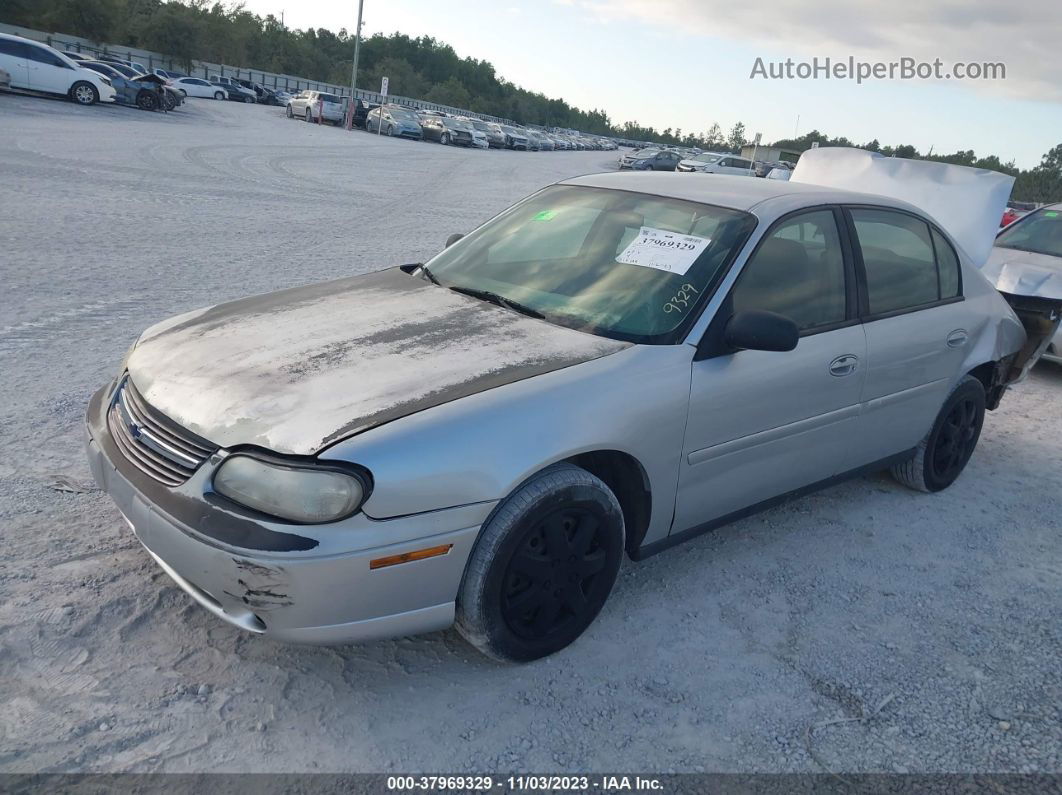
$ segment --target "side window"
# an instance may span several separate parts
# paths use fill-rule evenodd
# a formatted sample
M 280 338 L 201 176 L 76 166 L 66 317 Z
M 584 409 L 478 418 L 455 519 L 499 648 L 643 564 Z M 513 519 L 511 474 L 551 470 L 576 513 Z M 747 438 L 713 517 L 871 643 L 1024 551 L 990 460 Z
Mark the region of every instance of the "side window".
M 71 68 L 55 54 L 44 48 L 31 45 L 27 47 L 27 57 L 31 60 L 48 65 L 63 68 Z
M 22 43 L 14 40 L 0 38 L 0 54 L 8 55 L 20 58 L 26 58 L 28 54 L 26 50 L 30 49 Z
M 960 265 L 956 254 L 952 246 L 935 228 L 932 232 L 932 236 L 936 253 L 940 284 L 940 299 L 954 298 L 959 294 L 960 284 Z
M 843 321 L 846 317 L 846 295 L 843 253 L 833 212 L 829 210 L 815 210 L 781 221 L 760 244 L 742 271 L 731 295 L 733 311 L 764 310 L 775 312 L 793 320 L 801 331 Z
M 851 212 L 866 271 L 870 314 L 880 314 L 915 307 L 935 302 L 939 299 L 939 292 L 936 263 L 928 224 L 912 216 L 888 210 L 854 209 Z

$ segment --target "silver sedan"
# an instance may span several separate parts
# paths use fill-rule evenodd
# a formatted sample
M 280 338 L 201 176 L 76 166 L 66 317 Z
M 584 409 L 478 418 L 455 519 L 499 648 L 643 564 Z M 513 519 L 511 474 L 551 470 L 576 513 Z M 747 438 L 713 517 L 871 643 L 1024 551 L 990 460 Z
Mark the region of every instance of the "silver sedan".
M 431 261 L 221 304 L 166 320 L 142 333 L 113 380 L 92 398 L 87 419 L 91 468 L 154 560 L 200 605 L 228 623 L 284 641 L 339 643 L 456 627 L 474 646 L 499 659 L 525 662 L 557 651 L 578 638 L 604 606 L 625 553 L 636 561 L 766 506 L 855 474 L 888 467 L 906 485 L 930 493 L 947 487 L 961 474 L 978 440 L 986 409 L 994 409 L 1017 371 L 1026 334 L 1013 312 L 935 221 L 902 202 L 794 183 L 731 177 L 700 178 L 651 172 L 583 176 L 545 188 L 448 246 Z

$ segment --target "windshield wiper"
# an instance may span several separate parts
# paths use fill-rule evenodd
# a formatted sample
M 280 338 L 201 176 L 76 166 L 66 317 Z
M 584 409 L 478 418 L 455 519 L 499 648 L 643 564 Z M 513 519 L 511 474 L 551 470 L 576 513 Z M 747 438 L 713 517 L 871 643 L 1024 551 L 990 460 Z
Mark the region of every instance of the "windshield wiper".
M 424 264 L 419 264 L 419 269 L 433 284 L 440 285 L 440 283 L 438 280 Z
M 449 290 L 505 307 L 536 319 L 543 319 L 544 315 L 536 310 L 499 294 L 489 291 L 459 286 L 450 286 Z

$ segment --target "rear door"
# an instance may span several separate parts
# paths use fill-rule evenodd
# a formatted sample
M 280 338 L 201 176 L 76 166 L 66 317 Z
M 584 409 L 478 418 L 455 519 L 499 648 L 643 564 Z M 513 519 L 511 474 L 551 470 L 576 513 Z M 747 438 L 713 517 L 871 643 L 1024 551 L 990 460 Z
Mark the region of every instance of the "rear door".
M 800 211 L 780 219 L 759 243 L 709 329 L 692 366 L 690 405 L 673 530 L 684 530 L 828 478 L 847 468 L 847 450 L 853 443 L 865 373 L 866 339 L 858 320 L 853 266 L 839 208 L 823 207 Z M 721 342 L 724 325 L 735 312 L 755 309 L 777 312 L 794 320 L 802 334 L 795 350 L 786 352 L 730 350 Z
M 6 70 L 11 75 L 11 84 L 12 88 L 29 89 L 29 75 L 27 58 L 29 46 L 20 41 L 0 37 L 0 67 Z
M 971 320 L 963 302 L 959 262 L 952 245 L 925 220 L 913 214 L 887 208 L 862 206 L 844 210 L 854 244 L 855 261 L 860 283 L 860 300 L 867 340 L 867 373 L 857 445 L 852 452 L 860 458 L 852 466 L 871 463 L 914 448 L 928 431 L 965 361 L 967 342 L 972 337 Z

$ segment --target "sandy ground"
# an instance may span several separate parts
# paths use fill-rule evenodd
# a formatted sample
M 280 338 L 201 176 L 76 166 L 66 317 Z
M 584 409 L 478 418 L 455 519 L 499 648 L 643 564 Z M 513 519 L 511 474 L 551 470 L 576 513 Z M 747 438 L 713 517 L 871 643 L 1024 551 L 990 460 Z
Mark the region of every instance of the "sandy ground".
M 90 393 L 113 374 L 127 346 L 146 325 L 175 313 L 234 297 L 426 258 L 454 231 L 466 231 L 524 194 L 561 177 L 613 167 L 613 154 L 477 152 L 385 139 L 287 121 L 277 109 L 197 101 L 169 117 L 112 107 L 81 109 L 67 103 L 0 94 L 0 371 L 0 533 L 0 771 L 450 771 L 608 769 L 664 771 L 1062 771 L 1062 401 L 1062 367 L 1042 366 L 990 416 L 972 464 L 954 487 L 934 497 L 909 492 L 883 475 L 861 479 L 733 525 L 640 564 L 627 563 L 602 615 L 580 642 L 552 658 L 522 667 L 499 666 L 474 653 L 454 632 L 340 648 L 286 647 L 233 630 L 193 605 L 146 556 L 106 497 L 91 488 L 81 449 L 83 410 Z

